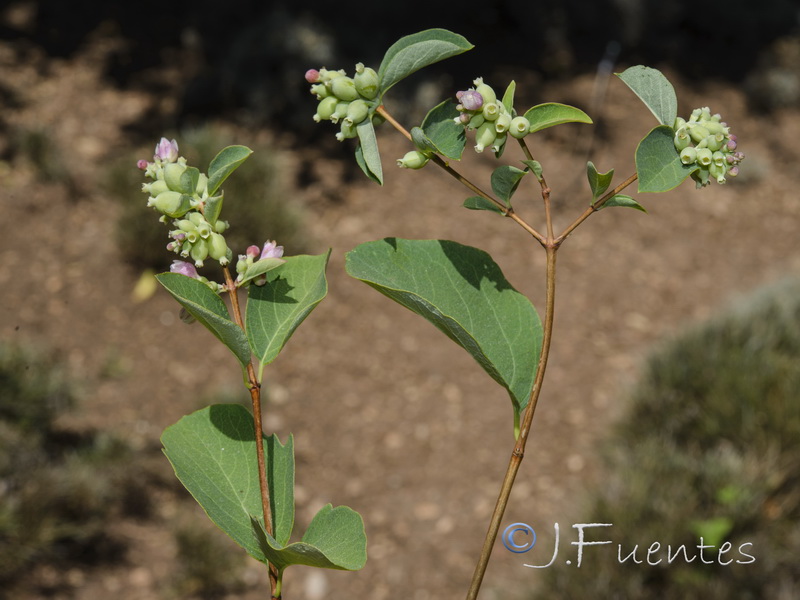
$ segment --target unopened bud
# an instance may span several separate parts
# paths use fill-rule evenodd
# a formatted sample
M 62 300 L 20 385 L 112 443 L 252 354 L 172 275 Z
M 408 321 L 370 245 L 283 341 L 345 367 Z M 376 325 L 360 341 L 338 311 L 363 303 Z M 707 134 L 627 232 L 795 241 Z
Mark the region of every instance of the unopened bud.
M 358 93 L 365 98 L 370 99 L 374 99 L 378 94 L 378 87 L 379 81 L 377 73 L 372 68 L 364 67 L 362 62 L 355 66 L 357 72 L 354 78 L 355 87 Z
M 318 70 L 314 69 L 308 69 L 305 74 L 305 78 L 308 83 L 315 83 L 319 80 L 320 74 Z
M 355 100 L 359 97 L 359 92 L 356 90 L 354 80 L 348 77 L 336 77 L 331 83 L 331 90 L 334 95 L 341 100 L 347 102 Z
M 174 191 L 180 191 L 181 189 L 180 180 L 182 175 L 186 169 L 186 166 L 178 163 L 169 163 L 164 169 L 164 180 L 169 188 Z
M 227 258 L 228 248 L 225 239 L 222 235 L 215 233 L 211 233 L 208 242 L 208 251 L 210 256 L 214 259 L 219 261 L 222 266 L 225 266 L 228 262 Z
M 497 136 L 494 123 L 490 122 L 486 122 L 478 128 L 475 139 L 476 143 L 475 148 L 476 152 L 481 153 L 488 146 L 494 143 Z
M 160 160 L 164 162 L 174 163 L 178 158 L 178 145 L 175 139 L 169 141 L 166 137 L 162 137 L 155 149 L 154 159 Z
M 403 158 L 397 160 L 397 166 L 403 168 L 416 169 L 420 169 L 428 163 L 429 157 L 421 152 L 414 150 L 416 151 L 411 151 L 405 154 Z

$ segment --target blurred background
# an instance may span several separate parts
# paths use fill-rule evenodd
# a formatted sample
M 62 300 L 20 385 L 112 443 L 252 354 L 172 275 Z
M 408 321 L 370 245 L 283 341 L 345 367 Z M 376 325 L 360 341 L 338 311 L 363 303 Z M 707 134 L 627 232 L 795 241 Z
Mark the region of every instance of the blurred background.
M 543 307 L 544 256 L 504 219 L 460 209 L 466 192 L 431 168 L 414 173 L 392 169 L 408 144 L 386 126 L 378 131 L 387 183 L 376 187 L 355 166 L 352 143 L 335 141 L 333 126 L 312 122 L 315 105 L 302 74 L 311 67 L 352 68 L 359 61 L 377 68 L 387 47 L 400 37 L 432 26 L 464 34 L 476 49 L 415 74 L 387 95 L 386 107 L 408 127 L 419 123 L 428 109 L 482 76 L 499 91 L 516 79 L 518 110 L 546 100 L 572 104 L 590 113 L 596 125 L 567 125 L 539 133 L 533 147 L 553 190 L 557 230 L 569 224 L 591 199 L 583 171 L 587 160 L 623 178 L 633 172 L 636 143 L 656 124 L 650 113 L 611 73 L 639 63 L 661 68 L 676 86 L 681 116 L 707 104 L 729 123 L 747 157 L 736 181 L 695 191 L 692 181 L 662 196 L 633 194 L 650 214 L 614 209 L 594 214 L 561 249 L 554 349 L 534 429 L 504 523 L 532 524 L 541 540 L 529 554 L 513 555 L 498 542 L 481 598 L 796 598 L 800 593 L 800 453 L 800 193 L 800 10 L 792 0 L 706 2 L 630 0 L 391 4 L 179 0 L 171 3 L 21 0 L 0 5 L 0 598 L 96 599 L 264 598 L 265 573 L 213 527 L 179 484 L 160 450 L 159 433 L 183 415 L 213 402 L 246 402 L 235 360 L 200 327 L 182 324 L 175 303 L 153 284 L 152 273 L 169 268 L 166 231 L 146 205 L 135 160 L 150 157 L 160 136 L 175 137 L 189 162 L 202 167 L 226 144 L 247 144 L 256 152 L 224 187 L 233 250 L 275 238 L 289 254 L 331 252 L 328 294 L 267 373 L 266 429 L 296 439 L 298 531 L 326 503 L 349 505 L 365 516 L 370 560 L 360 573 L 318 572 L 296 566 L 286 574 L 286 599 L 456 598 L 465 593 L 513 443 L 509 400 L 467 355 L 421 320 L 343 274 L 344 253 L 359 243 L 387 236 L 451 239 L 489 251 L 514 285 Z M 645 551 L 653 542 L 694 547 L 702 536 L 708 545 L 751 543 L 754 564 L 618 564 L 616 544 Z M 580 570 L 564 563 L 579 522 L 612 522 L 607 550 L 589 549 Z M 467 150 L 462 170 L 487 183 L 494 160 Z M 527 569 L 523 563 L 546 564 L 552 555 L 554 522 L 561 523 L 562 559 L 548 570 Z M 543 219 L 533 188 L 516 207 L 534 224 Z

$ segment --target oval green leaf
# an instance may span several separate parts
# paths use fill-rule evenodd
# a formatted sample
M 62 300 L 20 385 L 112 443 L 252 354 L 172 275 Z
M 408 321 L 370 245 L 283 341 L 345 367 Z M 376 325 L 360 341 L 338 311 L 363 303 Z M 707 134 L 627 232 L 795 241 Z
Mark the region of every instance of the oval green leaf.
M 196 320 L 202 324 L 226 346 L 231 350 L 244 367 L 250 363 L 251 354 L 247 338 L 243 330 L 231 320 L 227 308 L 221 298 L 205 284 L 193 278 L 177 273 L 162 273 L 155 277 L 167 290 Z
M 221 150 L 209 165 L 207 191 L 210 196 L 214 194 L 231 173 L 237 169 L 252 153 L 252 150 L 244 146 L 237 146 L 229 146 Z
M 484 210 L 499 213 L 497 214 L 505 215 L 502 209 L 494 203 L 481 196 L 473 196 L 466 199 L 463 204 L 464 207 L 471 210 Z
M 526 112 L 524 116 L 531 124 L 530 133 L 561 124 L 573 122 L 592 124 L 592 119 L 580 109 L 568 105 L 557 103 L 544 103 L 533 107 Z
M 262 508 L 256 451 L 254 424 L 251 414 L 241 404 L 211 405 L 185 417 L 165 430 L 161 438 L 165 453 L 179 479 L 216 525 L 258 561 L 267 562 L 261 542 L 252 525 L 253 517 L 263 526 Z M 294 523 L 294 468 L 293 439 L 290 435 L 286 446 L 282 445 L 277 436 L 264 437 L 264 450 L 271 501 L 271 510 L 276 544 L 285 545 L 289 541 Z
M 454 121 L 460 114 L 453 103 L 449 101 L 445 101 L 433 108 L 426 116 L 421 126 L 427 138 L 435 148 L 436 152 L 455 160 L 460 160 L 466 144 L 466 138 L 464 126 Z
M 383 179 L 381 159 L 373 124 L 369 118 L 356 125 L 356 131 L 360 142 L 356 150 L 356 158 L 357 162 L 367 176 L 381 186 L 383 183 Z
M 677 116 L 677 99 L 674 88 L 664 75 L 656 69 L 640 65 L 629 68 L 617 75 L 645 104 L 662 125 L 673 126 Z
M 474 47 L 464 37 L 444 29 L 429 29 L 402 38 L 393 44 L 387 51 L 379 68 L 380 93 L 381 97 L 396 83 L 420 69 L 427 66 L 469 50 Z
M 281 258 L 264 258 L 255 262 L 246 269 L 239 284 L 243 284 L 287 262 Z
M 313 256 L 302 255 L 285 258 L 285 263 L 266 272 L 266 283 L 262 286 L 250 285 L 245 320 L 248 341 L 263 371 L 264 366 L 274 360 L 296 329 L 325 296 L 327 292 L 327 285 L 325 271 L 330 253 Z
M 633 198 L 626 195 L 618 194 L 615 195 L 605 202 L 601 208 L 612 207 L 627 207 L 635 209 L 645 213 L 647 213 L 646 209 Z
M 501 199 L 508 205 L 510 205 L 510 200 L 517 188 L 521 180 L 528 172 L 509 165 L 504 165 L 495 169 L 491 176 L 491 184 L 494 194 Z
M 598 172 L 594 164 L 590 160 L 587 164 L 587 176 L 593 197 L 592 202 L 593 202 L 602 196 L 608 188 L 613 178 L 614 170 L 612 169 L 608 172 L 604 174 Z
M 674 133 L 671 127 L 664 125 L 660 125 L 649 132 L 637 147 L 635 158 L 638 177 L 638 192 L 663 192 L 671 190 L 677 186 L 699 168 L 696 164 L 687 166 L 681 162 L 680 157 L 674 145 Z
M 349 275 L 366 283 L 396 302 L 425 318 L 470 354 L 492 378 L 507 390 L 512 401 L 516 421 L 529 400 L 538 363 L 543 329 L 535 309 L 528 299 L 513 288 L 488 254 L 478 249 L 445 240 L 410 240 L 387 238 L 383 240 L 361 244 L 346 255 L 346 269 Z

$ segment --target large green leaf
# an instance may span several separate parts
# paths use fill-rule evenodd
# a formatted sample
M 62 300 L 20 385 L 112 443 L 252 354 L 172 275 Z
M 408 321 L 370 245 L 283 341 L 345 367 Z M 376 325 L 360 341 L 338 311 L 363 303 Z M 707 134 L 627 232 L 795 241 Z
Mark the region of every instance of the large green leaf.
M 252 154 L 252 150 L 244 146 L 228 146 L 220 151 L 209 165 L 207 190 L 209 195 L 213 196 L 216 191 L 233 171 L 234 171 Z
M 221 298 L 204 283 L 191 277 L 176 273 L 162 273 L 155 277 L 167 290 L 185 309 L 191 315 L 208 329 L 231 350 L 243 366 L 249 365 L 251 354 L 246 335 L 242 329 L 231 320 L 227 308 Z
M 533 107 L 526 112 L 525 116 L 531 124 L 529 132 L 534 132 L 557 125 L 571 122 L 588 123 L 592 123 L 592 119 L 580 109 L 568 105 L 557 103 L 544 103 Z
M 254 530 L 258 536 L 263 554 L 281 571 L 293 564 L 324 568 L 344 570 L 357 570 L 362 568 L 366 562 L 366 537 L 363 520 L 359 514 L 346 506 L 333 507 L 329 504 L 319 510 L 311 522 L 301 541 L 287 546 L 280 544 L 264 533 L 258 524 L 253 523 Z
M 617 75 L 644 103 L 650 110 L 662 125 L 673 126 L 677 116 L 677 99 L 673 86 L 660 71 L 646 66 L 638 65 L 629 68 Z
M 387 50 L 378 71 L 380 92 L 381 97 L 395 84 L 404 78 L 424 67 L 469 50 L 474 47 L 464 37 L 443 29 L 430 29 L 401 38 Z
M 460 113 L 452 102 L 446 101 L 433 108 L 426 116 L 421 127 L 430 143 L 434 146 L 436 152 L 455 160 L 460 160 L 466 144 L 465 127 L 455 122 Z
M 651 130 L 638 146 L 636 152 L 636 168 L 638 176 L 638 192 L 663 192 L 673 189 L 699 168 L 696 164 L 684 166 L 674 145 L 674 133 L 671 127 L 662 125 Z
M 356 130 L 359 140 L 359 144 L 356 150 L 355 154 L 357 162 L 367 176 L 381 186 L 383 183 L 383 179 L 381 159 L 373 124 L 369 118 L 356 125 Z
M 250 285 L 245 320 L 247 335 L 252 349 L 260 365 L 260 371 L 267 364 L 273 361 L 296 329 L 327 293 L 325 270 L 330 253 L 322 255 L 310 256 L 304 255 L 287 258 L 285 263 L 265 273 L 267 281 L 264 286 Z
M 478 249 L 445 240 L 410 240 L 387 238 L 383 240 L 361 244 L 346 255 L 346 270 L 350 275 L 365 282 L 393 300 L 425 318 L 470 353 L 486 372 L 509 392 L 514 408 L 516 421 L 529 400 L 540 353 L 542 329 L 538 315 L 529 300 L 510 285 L 489 255 Z
M 253 518 L 263 525 L 263 514 L 256 451 L 254 424 L 251 414 L 242 405 L 228 404 L 207 407 L 183 418 L 165 430 L 161 438 L 165 453 L 173 467 L 178 478 L 202 507 L 214 523 L 256 559 L 263 562 L 268 560 L 261 547 L 261 542 L 252 525 Z M 284 447 L 275 435 L 263 439 L 275 542 L 282 545 L 288 544 L 294 523 L 294 467 L 293 440 L 291 436 Z

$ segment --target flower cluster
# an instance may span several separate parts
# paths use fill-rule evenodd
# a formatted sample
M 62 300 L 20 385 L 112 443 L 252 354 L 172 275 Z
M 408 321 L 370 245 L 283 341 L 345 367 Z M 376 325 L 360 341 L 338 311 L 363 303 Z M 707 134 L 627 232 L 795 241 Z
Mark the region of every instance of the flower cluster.
M 379 78 L 375 70 L 358 62 L 355 77 L 348 77 L 344 70 L 311 69 L 306 72 L 305 78 L 311 85 L 311 92 L 320 101 L 313 119 L 317 122 L 328 119 L 335 124 L 340 124 L 340 131 L 335 137 L 340 141 L 357 136 L 356 126 L 370 116 L 377 104 Z
M 475 130 L 476 152 L 482 152 L 485 148 L 489 147 L 496 153 L 500 151 L 509 134 L 516 138 L 524 138 L 530 131 L 530 122 L 523 116 L 517 116 L 514 110 L 511 115 L 502 102 L 498 101 L 495 91 L 488 85 L 484 83 L 482 78 L 478 78 L 473 81 L 475 87 L 467 90 L 457 92 L 456 96 L 458 102 L 457 108 L 461 114 L 456 118 L 456 122 L 464 125 L 471 130 Z
M 738 173 L 738 165 L 744 158 L 744 154 L 737 150 L 737 137 L 730 133 L 730 129 L 719 114 L 712 115 L 708 107 L 694 109 L 688 121 L 678 117 L 674 126 L 675 133 L 674 144 L 680 155 L 681 162 L 686 165 L 697 165 L 701 168 L 692 174 L 699 188 L 709 184 L 709 178 L 713 177 L 720 184 L 726 183 L 726 176 L 735 177 Z
M 254 265 L 257 261 L 268 259 L 279 259 L 284 255 L 284 250 L 283 246 L 278 246 L 276 241 L 267 241 L 264 245 L 262 249 L 255 245 L 249 246 L 244 255 L 239 255 L 236 266 L 237 276 L 237 282 L 242 282 L 248 269 Z M 266 275 L 260 275 L 252 281 L 257 285 L 264 285 L 266 282 Z
M 167 224 L 171 218 L 174 229 L 169 232 L 170 241 L 166 248 L 185 258 L 191 257 L 196 267 L 202 267 L 205 259 L 209 256 L 224 266 L 231 260 L 232 254 L 222 234 L 230 227 L 227 222 L 216 218 L 209 220 L 205 217 L 207 205 L 221 202 L 222 195 L 209 197 L 207 186 L 209 177 L 188 165 L 185 158 L 179 157 L 177 141 L 163 138 L 156 147 L 153 162 L 141 160 L 136 164 L 154 182 L 143 184 L 142 190 L 150 195 L 148 205 L 162 214 L 161 220 Z

